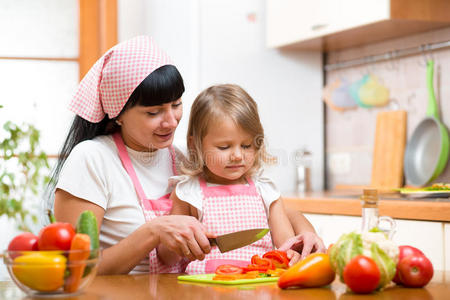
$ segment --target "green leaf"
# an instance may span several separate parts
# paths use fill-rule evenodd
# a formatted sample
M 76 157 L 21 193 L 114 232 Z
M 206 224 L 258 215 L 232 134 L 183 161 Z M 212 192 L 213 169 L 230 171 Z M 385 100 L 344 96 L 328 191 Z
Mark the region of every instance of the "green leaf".
M 396 263 L 375 243 L 371 243 L 371 257 L 376 263 L 380 271 L 380 282 L 378 288 L 382 288 L 392 280 L 395 275 L 396 271 Z
M 47 155 L 39 149 L 40 134 L 39 130 L 31 124 L 23 124 L 19 125 L 7 120 L 0 128 L 4 130 L 4 133 L 0 139 L 0 216 L 5 215 L 16 222 L 19 229 L 29 229 L 26 222 L 29 221 L 37 222 L 37 217 L 32 212 L 34 206 L 33 203 L 37 203 L 37 197 L 33 196 L 38 194 L 43 191 L 49 180 L 48 174 L 50 170 Z M 16 167 L 12 172 L 9 164 Z M 10 161 L 8 165 L 3 162 Z
M 330 260 L 332 265 L 336 272 L 339 276 L 343 283 L 343 271 L 347 263 L 354 257 L 363 253 L 363 247 L 361 235 L 355 232 L 352 232 L 347 234 L 343 234 L 332 248 L 330 252 Z

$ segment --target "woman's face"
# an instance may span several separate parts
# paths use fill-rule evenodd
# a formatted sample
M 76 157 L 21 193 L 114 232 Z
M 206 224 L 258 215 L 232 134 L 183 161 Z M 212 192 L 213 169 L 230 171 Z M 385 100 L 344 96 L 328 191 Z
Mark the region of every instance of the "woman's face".
M 131 148 L 138 151 L 153 151 L 165 148 L 171 145 L 173 141 L 175 131 L 182 116 L 182 103 L 181 98 L 165 104 L 154 106 L 143 106 L 137 105 L 123 112 L 118 119 L 121 124 L 121 131 L 123 139 L 126 145 Z

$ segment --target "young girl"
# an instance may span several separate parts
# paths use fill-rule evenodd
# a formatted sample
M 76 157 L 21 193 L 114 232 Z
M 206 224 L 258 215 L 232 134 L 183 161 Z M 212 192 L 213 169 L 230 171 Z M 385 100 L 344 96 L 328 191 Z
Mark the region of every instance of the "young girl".
M 264 131 L 260 121 L 256 103 L 242 88 L 236 85 L 227 84 L 213 86 L 205 90 L 196 98 L 191 109 L 188 131 L 188 141 L 189 159 L 183 170 L 186 175 L 173 177 L 176 187 L 170 196 L 173 201 L 171 214 L 189 215 L 198 219 L 205 225 L 208 232 L 220 235 L 242 230 L 260 228 L 270 228 L 270 232 L 260 240 L 250 245 L 224 253 L 214 246 L 204 260 L 191 260 L 186 269 L 186 274 L 213 273 L 218 265 L 229 263 L 237 265 L 247 265 L 254 254 L 261 255 L 280 246 L 295 234 L 283 207 L 279 192 L 271 180 L 260 176 L 262 163 L 268 161 L 264 143 Z M 178 255 L 168 252 L 162 244 L 158 250 L 159 257 L 167 264 L 172 264 L 179 260 Z M 300 259 L 299 253 L 288 249 L 292 264 Z M 189 253 L 199 249 L 186 249 L 185 256 L 189 257 Z

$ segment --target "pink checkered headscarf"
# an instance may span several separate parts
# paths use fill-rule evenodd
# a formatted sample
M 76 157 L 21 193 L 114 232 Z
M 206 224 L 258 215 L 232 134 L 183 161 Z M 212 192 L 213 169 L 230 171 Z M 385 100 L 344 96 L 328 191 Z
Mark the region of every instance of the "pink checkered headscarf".
M 106 113 L 111 119 L 115 117 L 119 114 L 136 87 L 152 72 L 162 66 L 172 64 L 170 58 L 160 49 L 156 45 L 151 37 L 143 36 L 139 36 L 118 44 L 110 49 L 98 60 L 81 81 L 75 94 L 69 106 L 70 110 L 84 119 L 94 123 L 100 122 L 104 118 Z

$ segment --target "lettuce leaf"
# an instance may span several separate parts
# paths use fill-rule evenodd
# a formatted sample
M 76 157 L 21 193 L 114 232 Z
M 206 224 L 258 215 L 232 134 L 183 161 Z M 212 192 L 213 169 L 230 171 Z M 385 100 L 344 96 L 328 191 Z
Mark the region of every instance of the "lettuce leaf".
M 380 282 L 378 288 L 379 289 L 383 288 L 386 285 L 392 280 L 395 275 L 396 271 L 396 263 L 375 243 L 371 243 L 371 257 L 377 265 L 380 271 Z
M 344 282 L 343 277 L 343 271 L 347 263 L 354 257 L 363 253 L 363 245 L 361 235 L 355 232 L 353 232 L 346 234 L 342 235 L 335 245 L 333 245 L 330 251 L 330 261 L 333 269 L 339 276 L 341 281 Z

